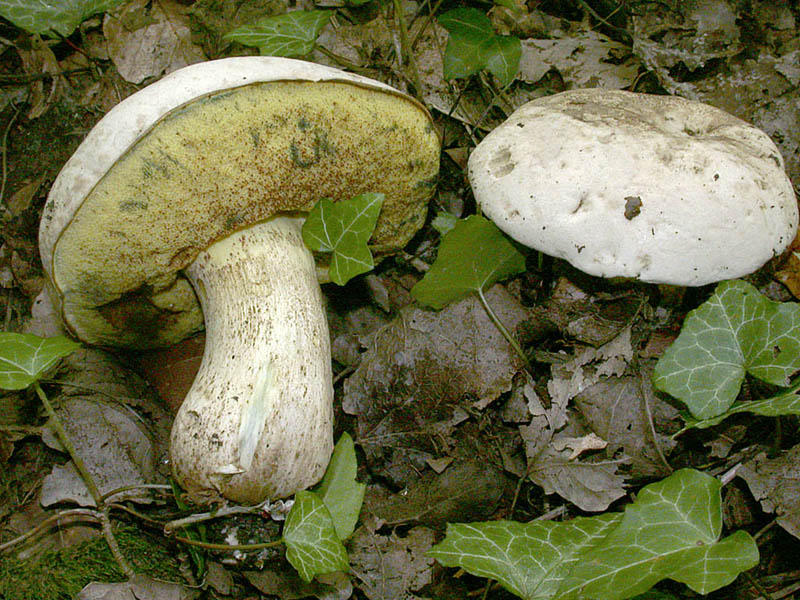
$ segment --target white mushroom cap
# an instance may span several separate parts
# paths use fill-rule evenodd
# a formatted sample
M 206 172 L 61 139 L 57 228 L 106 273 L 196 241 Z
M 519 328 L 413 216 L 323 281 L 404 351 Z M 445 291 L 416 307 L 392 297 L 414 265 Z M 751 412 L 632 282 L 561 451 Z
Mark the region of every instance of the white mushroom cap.
M 469 158 L 469 178 L 480 209 L 511 237 L 532 248 L 563 259 L 588 274 L 605 277 L 633 277 L 647 282 L 694 286 L 739 277 L 752 272 L 785 249 L 794 238 L 798 222 L 798 206 L 778 149 L 764 132 L 714 107 L 680 98 L 596 89 L 570 91 L 532 101 L 517 110 L 480 143 Z

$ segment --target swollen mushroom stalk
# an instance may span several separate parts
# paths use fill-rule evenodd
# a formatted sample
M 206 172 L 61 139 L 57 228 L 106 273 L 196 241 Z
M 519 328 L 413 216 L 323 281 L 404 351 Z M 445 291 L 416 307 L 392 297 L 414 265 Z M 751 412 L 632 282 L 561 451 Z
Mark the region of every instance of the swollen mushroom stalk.
M 277 217 L 232 234 L 204 250 L 185 271 L 199 298 L 205 319 L 206 345 L 200 370 L 174 422 L 171 439 L 172 470 L 177 480 L 185 485 L 191 497 L 200 498 L 206 490 L 249 505 L 267 498 L 284 497 L 318 482 L 332 453 L 332 380 L 328 330 L 313 257 L 303 244 L 300 217 Z

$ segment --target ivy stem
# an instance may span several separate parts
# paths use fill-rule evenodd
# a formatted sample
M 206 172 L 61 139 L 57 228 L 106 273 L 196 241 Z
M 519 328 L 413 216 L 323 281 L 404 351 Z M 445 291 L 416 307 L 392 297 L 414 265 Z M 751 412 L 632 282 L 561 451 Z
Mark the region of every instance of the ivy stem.
M 520 345 L 496 315 L 489 305 L 486 299 L 482 288 L 477 288 L 478 297 L 484 309 L 496 327 L 505 338 L 523 362 L 529 374 L 533 372 L 532 366 Z
M 59 417 L 56 414 L 49 400 L 38 382 L 34 382 L 34 388 L 39 398 L 44 406 L 50 420 L 50 426 L 54 431 L 64 449 L 70 456 L 76 468 L 88 490 L 98 509 L 102 506 L 103 500 L 102 496 L 84 462 L 77 452 L 66 432 Z
M 54 431 L 64 449 L 70 456 L 76 469 L 81 477 L 97 507 L 97 517 L 100 523 L 103 534 L 111 552 L 122 572 L 129 578 L 133 576 L 135 572 L 122 554 L 120 548 L 112 530 L 107 508 L 104 504 L 104 499 L 83 460 L 77 452 L 60 420 L 41 386 L 38 381 L 34 383 L 34 388 L 46 411 L 50 420 L 49 424 Z
M 246 552 L 282 546 L 284 543 L 282 539 L 273 541 L 256 544 L 244 544 L 236 545 L 218 544 L 198 541 L 183 537 L 175 536 L 175 540 L 189 545 L 213 550 L 234 551 L 238 550 Z

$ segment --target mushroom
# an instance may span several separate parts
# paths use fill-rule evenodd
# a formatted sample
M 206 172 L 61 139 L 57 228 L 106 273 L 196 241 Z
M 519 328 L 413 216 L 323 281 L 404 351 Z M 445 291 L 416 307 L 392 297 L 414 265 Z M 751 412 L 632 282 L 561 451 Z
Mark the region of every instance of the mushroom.
M 439 142 L 428 111 L 415 100 L 380 82 L 316 64 L 274 57 L 239 57 L 187 66 L 132 95 L 110 111 L 92 130 L 61 171 L 51 189 L 40 227 L 40 248 L 49 293 L 70 333 L 90 344 L 133 348 L 166 347 L 206 327 L 206 344 L 200 370 L 174 421 L 170 452 L 173 475 L 196 503 L 223 498 L 249 504 L 287 496 L 320 480 L 332 451 L 332 377 L 327 324 L 313 256 L 303 243 L 300 230 L 304 215 L 322 196 L 338 200 L 367 192 L 385 193 L 385 202 L 370 244 L 376 254 L 384 255 L 403 247 L 423 223 L 438 170 Z
M 751 273 L 782 252 L 794 238 L 798 222 L 798 206 L 778 149 L 765 133 L 717 108 L 680 98 L 600 89 L 584 89 L 560 93 L 524 104 L 482 140 L 469 158 L 469 178 L 481 210 L 512 238 L 530 247 L 566 260 L 588 274 L 604 277 L 629 277 L 652 283 L 698 286 Z

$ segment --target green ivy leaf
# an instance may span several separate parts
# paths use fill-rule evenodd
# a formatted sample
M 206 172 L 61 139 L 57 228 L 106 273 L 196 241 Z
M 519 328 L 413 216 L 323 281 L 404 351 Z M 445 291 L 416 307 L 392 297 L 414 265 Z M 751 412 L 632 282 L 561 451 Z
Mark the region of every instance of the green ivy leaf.
M 64 37 L 71 35 L 78 26 L 90 16 L 107 11 L 121 4 L 122 0 L 0 0 L 0 15 L 27 32 L 34 34 L 43 34 L 53 37 L 57 34 Z
M 726 412 L 709 419 L 697 420 L 688 415 L 685 417 L 686 423 L 683 430 L 694 428 L 702 429 L 715 426 L 733 414 L 742 413 L 750 413 L 762 416 L 773 417 L 788 415 L 800 415 L 800 396 L 794 391 L 789 393 L 761 400 L 735 403 Z
M 453 36 L 469 40 L 478 45 L 486 40 L 487 38 L 495 36 L 494 29 L 490 20 L 484 13 L 477 9 L 473 8 L 456 8 L 445 13 L 438 17 L 439 24 L 443 27 Z
M 315 491 L 323 500 L 331 515 L 337 536 L 341 540 L 347 539 L 355 529 L 363 501 L 366 485 L 356 481 L 357 461 L 353 439 L 345 432 L 340 438 L 334 449 L 333 454 L 322 481 Z
M 800 306 L 794 303 L 778 303 L 765 298 L 750 284 L 739 280 L 720 283 L 711 298 L 688 315 L 678 338 L 660 359 L 655 369 L 654 382 L 659 389 L 683 401 L 694 417 L 700 420 L 711 419 L 724 413 L 735 401 L 746 373 L 776 386 L 788 386 L 790 376 L 800 368 Z
M 286 557 L 304 581 L 309 582 L 317 575 L 349 570 L 349 563 L 347 553 L 336 532 L 331 515 L 323 500 L 318 494 L 308 491 L 301 491 L 296 494 L 294 504 L 287 517 L 282 538 L 286 546 Z
M 550 521 L 536 521 L 525 523 L 499 521 L 465 524 L 448 524 L 446 538 L 427 553 L 445 566 L 461 568 L 474 575 L 496 580 L 509 591 L 526 600 L 552 598 L 561 582 L 575 563 L 582 549 L 596 543 L 621 521 L 622 514 L 607 514 L 589 518 L 581 517 L 562 523 Z
M 596 599 L 601 600 L 623 600 L 645 592 L 658 582 L 668 578 L 684 583 L 697 593 L 706 594 L 730 583 L 742 572 L 758 564 L 759 554 L 755 542 L 748 533 L 740 530 L 720 541 L 722 525 L 721 483 L 713 477 L 692 469 L 682 469 L 662 481 L 645 486 L 638 495 L 635 502 L 627 507 L 620 523 L 606 538 L 583 554 L 561 586 L 556 600 Z
M 0 332 L 0 389 L 14 390 L 25 389 L 35 382 L 61 359 L 75 351 L 81 345 L 66 337 L 60 336 L 44 338 L 31 334 Z
M 521 42 L 517 37 L 496 35 L 491 22 L 485 14 L 475 8 L 459 8 L 446 12 L 438 18 L 439 22 L 450 34 L 443 61 L 443 71 L 446 79 L 467 77 L 486 67 L 505 87 L 513 81 L 517 72 L 521 55 Z
M 261 55 L 289 57 L 301 57 L 307 55 L 313 50 L 317 37 L 332 15 L 334 11 L 318 10 L 305 11 L 299 10 L 279 15 L 262 18 L 254 23 L 241 26 L 223 35 L 224 39 L 259 48 Z
M 487 42 L 484 49 L 484 53 L 486 57 L 486 67 L 498 80 L 503 87 L 507 86 L 514 81 L 518 70 L 522 52 L 521 42 L 518 38 L 511 36 L 495 36 L 493 39 Z
M 304 241 L 309 248 L 316 251 L 333 253 L 329 270 L 331 280 L 339 285 L 343 285 L 352 278 L 373 268 L 374 260 L 367 244 L 377 222 L 384 198 L 384 194 L 366 193 L 347 200 L 336 202 L 326 198 L 321 199 L 311 210 L 303 226 L 302 233 Z
M 526 600 L 624 600 L 646 592 L 659 581 L 669 578 L 686 584 L 695 591 L 705 594 L 729 584 L 741 572 L 758 564 L 758 550 L 753 538 L 741 530 L 720 541 L 722 524 L 720 484 L 715 478 L 689 468 L 676 472 L 665 480 L 644 487 L 633 504 L 628 506 L 623 514 L 609 513 L 592 517 L 580 517 L 562 523 L 546 522 L 515 523 L 506 521 L 449 525 L 445 539 L 428 553 L 446 566 L 458 566 L 475 575 L 496 579 L 508 590 Z
M 444 78 L 449 80 L 468 77 L 476 73 L 486 66 L 486 60 L 482 53 L 482 46 L 467 39 L 451 36 L 448 41 L 443 59 L 443 72 Z
M 525 271 L 525 258 L 492 222 L 478 214 L 459 221 L 442 239 L 437 258 L 429 271 L 411 290 L 412 296 L 421 304 L 439 309 L 473 292 L 481 292 L 498 281 Z

